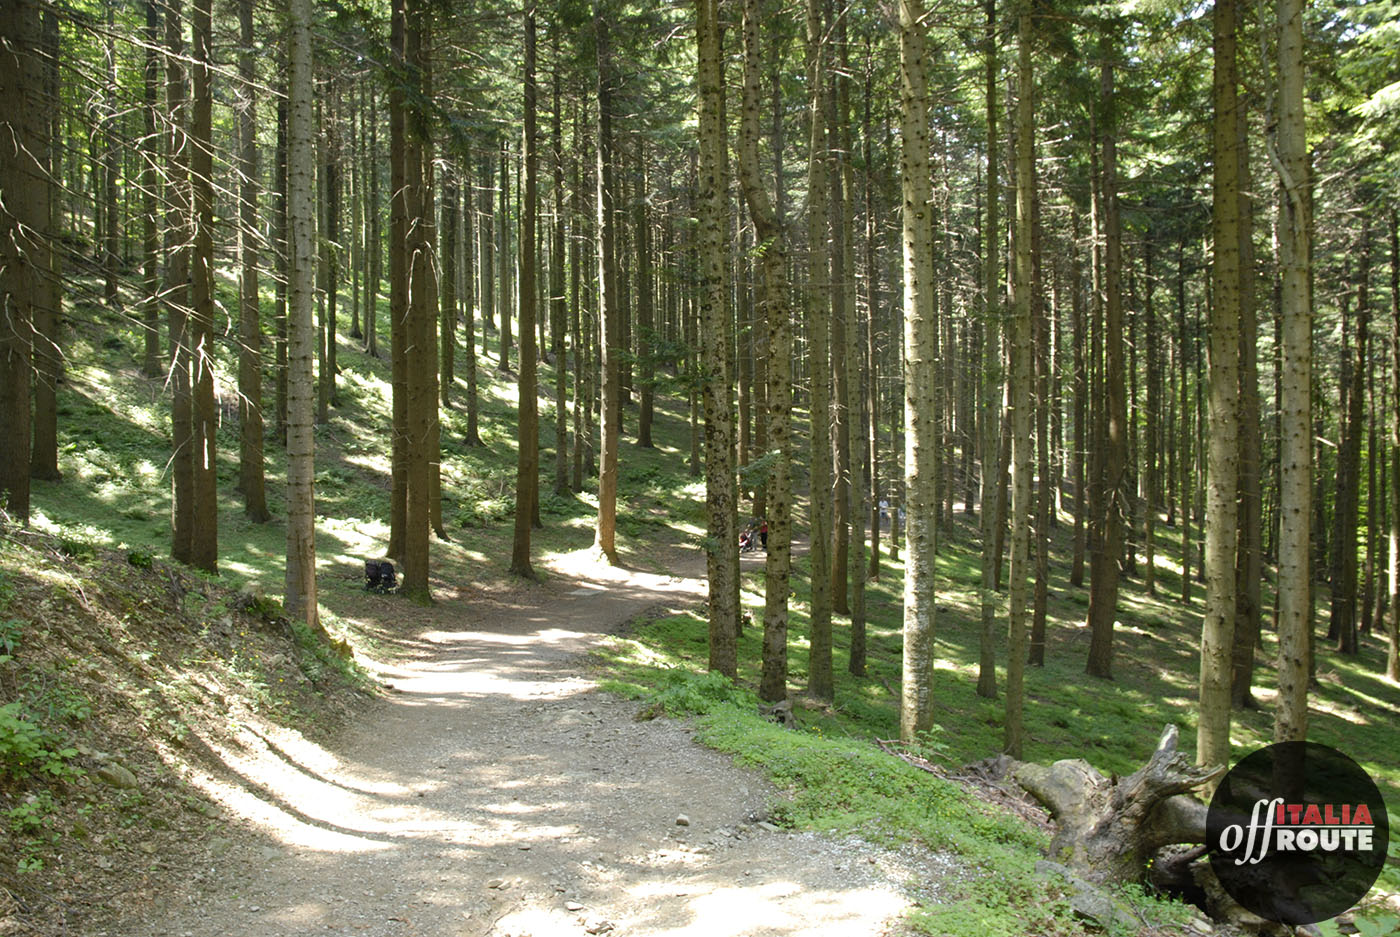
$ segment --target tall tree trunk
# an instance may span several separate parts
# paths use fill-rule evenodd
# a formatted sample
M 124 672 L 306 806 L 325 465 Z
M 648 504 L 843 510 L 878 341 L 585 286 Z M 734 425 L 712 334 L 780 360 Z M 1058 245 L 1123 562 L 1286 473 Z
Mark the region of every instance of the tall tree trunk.
M 763 653 L 760 698 L 774 703 L 787 697 L 787 645 L 789 584 L 791 561 L 791 520 L 790 433 L 791 386 L 790 373 L 792 308 L 789 293 L 786 238 L 762 183 L 758 157 L 760 72 L 758 29 L 758 0 L 745 0 L 743 11 L 744 80 L 738 157 L 740 183 L 757 233 L 760 269 L 758 307 L 762 315 L 761 325 L 767 332 L 766 390 L 768 451 L 777 454 L 767 486 L 767 542 Z
M 240 87 L 239 139 L 240 145 L 239 163 L 240 319 L 239 375 L 240 442 L 240 489 L 244 494 L 245 512 L 254 523 L 266 522 L 271 516 L 266 504 L 263 453 L 264 426 L 262 400 L 262 334 L 258 276 L 259 263 L 258 202 L 260 190 L 258 152 L 256 132 L 256 75 L 252 0 L 238 0 L 241 46 L 239 61 Z
M 1259 644 L 1262 618 L 1261 584 L 1263 577 L 1261 477 L 1262 438 L 1257 363 L 1257 294 L 1258 280 L 1253 242 L 1253 184 L 1246 121 L 1242 113 L 1236 123 L 1236 138 L 1239 155 L 1240 178 L 1239 197 L 1240 285 L 1239 510 L 1235 576 L 1236 580 L 1235 630 L 1231 684 L 1231 706 L 1240 709 L 1255 706 L 1251 693 L 1255 663 L 1255 648 Z M 1235 12 L 1237 34 L 1243 12 L 1236 3 Z
M 277 101 L 277 139 L 275 153 L 274 185 L 276 192 L 273 225 L 273 238 L 276 261 L 274 359 L 275 381 L 275 435 L 285 449 L 287 442 L 288 420 L 288 301 L 290 274 L 290 259 L 288 209 L 288 99 L 283 93 Z
M 1142 487 L 1144 506 L 1144 588 L 1150 596 L 1156 594 L 1155 534 L 1157 513 L 1160 505 L 1160 477 L 1158 469 L 1161 429 L 1161 350 L 1158 346 L 1158 325 L 1153 302 L 1155 287 L 1153 262 L 1154 244 L 1150 236 L 1144 242 L 1144 324 L 1147 374 L 1145 434 Z
M 698 90 L 699 94 L 698 253 L 701 274 L 700 321 L 704 378 L 701 385 L 705 423 L 705 466 L 708 514 L 707 531 L 707 567 L 709 586 L 709 668 L 733 678 L 737 669 L 738 595 L 738 548 L 735 527 L 735 493 L 731 384 L 728 350 L 724 282 L 727 183 L 724 108 L 725 91 L 721 25 L 717 0 L 697 0 Z
M 878 432 L 879 424 L 879 364 L 877 338 L 880 315 L 880 266 L 882 257 L 879 247 L 879 222 L 875 210 L 875 174 L 872 146 L 871 104 L 873 95 L 874 67 L 871 41 L 867 36 L 864 75 L 862 131 L 865 171 L 865 269 L 867 321 L 865 353 L 866 369 L 864 377 L 869 478 L 868 492 L 871 545 L 867 575 L 870 580 L 878 582 L 880 575 L 880 541 L 882 518 L 881 502 L 889 500 L 883 496 L 879 466 Z
M 1400 680 L 1400 385 L 1400 337 L 1400 212 L 1392 206 L 1389 219 L 1391 322 L 1391 371 L 1392 379 L 1390 457 L 1389 569 L 1388 574 L 1389 598 L 1389 612 L 1386 675 L 1393 681 Z
M 1011 320 L 1010 363 L 1011 507 L 1012 528 L 1009 591 L 1007 694 L 1003 750 L 1012 757 L 1020 759 L 1023 746 L 1023 672 L 1026 661 L 1026 614 L 1031 504 L 1031 453 L 1032 229 L 1034 174 L 1034 85 L 1031 56 L 1032 16 L 1030 0 L 1017 0 L 1018 42 L 1015 164 L 1015 217 L 1013 301 L 1014 308 Z
M 287 547 L 284 604 L 289 617 L 303 621 L 314 630 L 319 629 L 315 563 L 313 377 L 314 347 L 313 320 L 316 250 L 315 181 L 314 67 L 312 61 L 312 0 L 289 0 L 288 43 L 287 217 L 289 232 L 288 257 L 288 390 Z
M 601 413 L 602 447 L 598 494 L 598 516 L 595 546 L 609 563 L 617 564 L 615 539 L 620 408 L 620 358 L 616 279 L 614 187 L 614 141 L 612 135 L 612 96 L 615 77 L 611 55 L 609 30 L 599 0 L 595 0 L 594 19 L 598 63 L 597 98 L 599 108 L 596 170 L 597 202 L 597 226 L 598 308 L 601 321 Z
M 1086 546 L 1086 522 L 1088 511 L 1086 464 L 1089 447 L 1088 409 L 1090 389 L 1089 366 L 1086 354 L 1086 330 L 1081 253 L 1077 246 L 1081 237 L 1080 213 L 1077 205 L 1071 205 L 1073 245 L 1071 249 L 1071 325 L 1073 348 L 1073 416 L 1075 446 L 1072 461 L 1075 495 L 1075 511 L 1072 538 L 1072 561 L 1069 583 L 1077 588 L 1083 584 Z
M 587 373 L 584 364 L 586 350 L 582 328 L 583 317 L 580 300 L 582 250 L 580 244 L 584 235 L 581 229 L 584 225 L 584 192 L 582 169 L 585 160 L 582 153 L 571 152 L 571 216 L 573 220 L 572 236 L 569 240 L 569 259 L 570 281 L 569 303 L 572 359 L 575 387 L 573 414 L 573 457 L 570 469 L 570 488 L 577 493 L 583 489 L 583 453 L 588 444 L 584 431 L 584 416 L 589 404 Z M 571 121 L 573 125 L 573 138 L 577 143 L 582 141 L 582 121 L 576 99 L 571 105 Z
M 1208 498 L 1206 517 L 1206 600 L 1202 626 L 1197 761 L 1204 766 L 1230 764 L 1231 670 L 1236 608 L 1236 559 L 1238 528 L 1239 462 L 1239 416 L 1241 281 L 1240 155 L 1237 128 L 1236 18 L 1233 0 L 1215 0 L 1213 19 L 1214 42 L 1213 123 L 1213 302 L 1210 307 L 1209 336 L 1210 428 L 1207 472 Z
M 850 214 L 845 183 L 846 151 L 843 127 L 847 114 L 842 106 L 844 81 L 838 76 L 827 76 L 826 106 L 830 146 L 829 165 L 831 229 L 830 360 L 832 387 L 832 427 L 834 483 L 831 570 L 833 612 L 849 615 L 850 466 L 851 462 L 850 417 L 846 407 L 849 390 L 847 361 L 849 322 L 851 318 L 849 248 L 851 235 Z M 843 32 L 845 17 L 841 15 L 832 23 L 835 51 L 843 52 L 845 45 Z
M 102 143 L 101 168 L 94 167 L 101 175 L 102 202 L 100 208 L 102 219 L 101 232 L 104 285 L 104 301 L 109 307 L 117 303 L 118 292 L 121 232 L 118 196 L 118 183 L 120 171 L 120 129 L 117 105 L 119 82 L 116 52 L 115 3 L 106 4 L 106 39 L 104 49 L 105 85 L 102 109 L 103 117 L 101 126 L 98 130 Z M 196 62 L 193 70 L 197 74 L 199 66 Z M 194 17 L 198 18 L 197 6 Z
M 479 227 L 474 206 L 474 183 L 469 155 L 464 155 L 462 169 L 463 207 L 461 221 L 464 245 L 463 282 L 463 295 L 465 318 L 463 331 L 465 343 L 463 358 L 466 371 L 466 395 L 467 425 L 464 442 L 469 447 L 482 447 L 479 431 L 478 355 L 477 350 L 477 268 L 471 246 Z M 483 316 L 486 304 L 483 300 L 480 306 Z M 480 284 L 484 292 L 487 283 L 483 280 Z M 479 248 L 484 251 L 485 244 Z
M 483 323 L 482 344 L 482 355 L 487 353 L 486 332 L 496 330 L 495 263 L 495 191 L 492 165 L 489 157 L 483 156 L 480 163 L 480 186 L 482 207 L 478 235 L 480 246 L 480 265 L 481 303 Z
M 1333 521 L 1331 622 L 1328 637 L 1337 638 L 1340 653 L 1353 654 L 1357 653 L 1357 602 L 1358 570 L 1356 540 L 1359 506 L 1360 460 L 1368 337 L 1370 316 L 1367 283 L 1369 279 L 1369 225 L 1363 221 L 1355 326 L 1354 354 L 1344 347 L 1342 354 L 1343 413 L 1339 414 L 1339 421 L 1344 420 L 1338 459 Z M 1347 301 L 1343 298 L 1343 315 L 1345 320 Z M 1343 324 L 1343 344 L 1346 339 L 1346 328 Z
M 986 215 L 983 232 L 982 335 L 982 358 L 980 365 L 979 402 L 982 410 L 980 512 L 979 523 L 981 546 L 979 663 L 977 694 L 988 699 L 997 697 L 996 666 L 996 615 L 997 611 L 995 529 L 996 513 L 993 506 L 1001 468 L 997 465 L 1001 422 L 998 404 L 1001 384 L 1001 262 L 998 249 L 1003 235 L 999 213 L 1001 197 L 999 175 L 997 84 L 999 77 L 997 38 L 996 0 L 985 0 L 984 52 L 987 135 Z
M 59 200 L 53 197 L 53 180 L 60 178 L 61 126 L 58 116 L 44 116 L 60 114 L 59 33 L 56 11 L 50 6 L 43 7 L 41 41 L 43 98 L 47 105 L 35 119 L 40 135 L 33 159 L 45 172 L 37 198 L 43 202 L 45 213 L 42 237 L 34 239 L 36 269 L 40 270 L 37 299 L 33 307 L 33 432 L 29 466 L 31 478 L 59 481 L 57 437 L 57 388 L 62 372 L 61 328 L 62 316 L 62 286 L 61 251 L 54 246 L 61 243 L 59 211 Z M 153 298 L 143 303 L 147 320 L 156 315 Z M 146 273 L 155 278 L 153 259 Z M 153 340 L 158 354 L 158 332 Z M 150 85 L 147 92 L 154 93 L 154 85 Z M 153 233 L 146 245 L 154 243 Z
M 195 226 L 192 257 L 190 338 L 192 362 L 192 405 L 194 460 L 193 483 L 193 522 L 190 564 L 209 573 L 217 571 L 217 469 L 215 443 L 218 416 L 214 384 L 214 216 L 211 64 L 212 0 L 196 0 L 192 8 L 192 88 L 191 177 Z
M 1312 322 L 1309 175 L 1303 106 L 1302 0 L 1279 0 L 1277 11 L 1278 30 L 1277 168 L 1282 189 L 1278 243 L 1282 282 L 1281 303 L 1283 372 L 1280 426 L 1281 463 L 1278 592 L 1278 696 L 1274 729 L 1274 741 L 1300 741 L 1306 737 L 1310 642 L 1311 572 L 1309 562 L 1311 507 L 1311 386 Z
M 1188 333 L 1188 328 L 1183 238 L 1178 244 L 1176 285 L 1180 398 L 1179 396 L 1179 434 L 1176 444 L 1179 472 L 1178 492 L 1180 501 L 1181 553 L 1181 602 L 1188 605 L 1191 600 L 1191 466 L 1192 440 L 1189 397 L 1192 343 Z
M 851 71 L 846 23 L 847 17 L 843 16 L 838 27 L 840 62 L 837 79 L 836 110 L 840 129 L 841 215 L 839 225 L 844 232 L 840 242 L 842 274 L 838 289 L 844 324 L 844 350 L 838 384 L 843 394 L 839 404 L 843 414 L 845 444 L 846 500 L 846 540 L 843 560 L 835 564 L 837 574 L 833 578 L 833 591 L 839 588 L 845 598 L 851 625 L 851 640 L 848 670 L 853 675 L 864 676 L 866 671 L 865 554 L 864 533 L 865 459 L 861 418 L 863 389 L 855 276 L 854 247 L 855 234 L 854 209 L 856 197 L 849 92 Z
M 805 307 L 810 389 L 809 526 L 810 611 L 809 692 L 818 699 L 831 699 L 834 694 L 832 655 L 832 592 L 829 571 L 833 515 L 829 369 L 830 267 L 827 258 L 828 215 L 826 198 L 818 194 L 827 192 L 827 127 L 824 101 L 826 53 L 820 0 L 807 0 L 806 46 L 809 126 L 808 192 L 815 194 L 808 199 L 808 265 Z
M 907 505 L 908 564 L 903 595 L 903 652 L 900 736 L 911 742 L 933 725 L 933 677 L 934 663 L 936 518 L 938 499 L 935 454 L 938 430 L 935 420 L 936 366 L 938 327 L 935 307 L 934 258 L 928 119 L 930 102 L 928 85 L 927 26 L 921 0 L 901 0 L 899 7 L 901 83 L 901 175 L 903 191 L 903 239 L 905 331 L 905 486 Z
M 168 334 L 171 347 L 172 469 L 172 557 L 183 564 L 191 562 L 194 518 L 194 452 L 190 322 L 190 252 L 192 211 L 188 162 L 190 146 L 184 125 L 188 119 L 185 80 L 185 60 L 181 0 L 171 0 L 165 6 L 166 94 L 169 134 L 167 145 L 166 287 L 164 291 L 168 318 Z
M 1123 536 L 1127 440 L 1123 326 L 1120 288 L 1121 244 L 1117 199 L 1116 148 L 1117 125 L 1113 62 L 1116 51 L 1113 42 L 1106 42 L 1104 61 L 1100 73 L 1100 102 L 1104 112 L 1099 126 L 1102 134 L 1102 194 L 1104 230 L 1105 346 L 1105 449 L 1103 453 L 1103 500 L 1100 521 L 1102 539 L 1093 557 L 1088 617 L 1090 645 L 1086 674 L 1103 678 L 1112 677 L 1113 631 L 1117 608 L 1119 568 Z
M 364 130 L 366 106 L 363 78 L 353 83 L 350 129 L 351 146 L 348 160 L 350 180 L 350 230 L 347 236 L 347 247 L 352 289 L 352 321 L 348 334 L 351 339 L 362 340 L 364 335 L 361 323 L 361 282 L 366 268 L 363 236 L 364 226 L 364 194 L 365 182 L 362 174 L 364 163 L 361 157 L 365 149 Z
M 160 341 L 160 301 L 158 212 L 159 180 L 157 159 L 150 158 L 143 161 L 140 179 L 143 207 L 143 317 L 144 351 L 142 374 L 150 379 L 162 375 Z M 160 63 L 160 20 L 157 0 L 146 0 L 143 39 L 146 45 L 143 75 L 143 138 L 154 153 L 159 153 L 158 123 Z
M 415 105 L 407 110 L 403 154 L 407 219 L 405 238 L 406 268 L 409 282 L 407 320 L 404 327 L 406 411 L 405 508 L 402 593 L 419 603 L 432 601 L 429 583 L 429 534 L 433 524 L 433 484 L 438 454 L 433 450 L 437 420 L 437 367 L 434 329 L 437 307 L 431 165 L 427 118 L 418 102 L 431 95 L 428 66 L 429 10 L 424 0 L 409 0 L 404 16 L 404 56 Z
M 640 393 L 638 427 L 638 445 L 645 448 L 654 448 L 652 437 L 655 391 L 655 367 L 653 351 L 655 325 L 650 212 L 650 194 L 647 190 L 649 179 L 646 163 L 646 151 L 643 145 L 639 156 L 641 189 L 634 202 L 637 266 L 637 358 L 640 369 Z
M 389 301 L 391 356 L 391 521 L 387 556 L 403 565 L 407 518 L 407 474 L 409 454 L 407 363 L 408 338 L 406 332 L 410 306 L 408 236 L 410 220 L 408 197 L 409 177 L 405 161 L 407 141 L 407 97 L 406 80 L 390 82 L 389 95 L 390 168 Z M 395 73 L 407 76 L 405 0 L 392 0 L 390 54 Z
M 5 314 L 0 319 L 0 440 L 4 440 L 0 464 L 0 492 L 5 498 L 5 510 L 18 522 L 27 526 L 30 518 L 30 484 L 32 327 L 38 306 L 43 300 L 48 246 L 34 235 L 48 230 L 51 193 L 48 172 L 48 113 L 32 104 L 43 95 L 44 72 L 41 54 L 42 6 L 32 0 L 3 0 L 0 4 L 0 21 L 5 22 L 5 48 L 0 53 L 0 160 L 0 185 L 5 197 L 0 202 L 0 298 Z
M 531 561 L 531 526 L 539 492 L 538 407 L 536 340 L 537 288 L 536 219 L 538 203 L 537 180 L 537 146 L 536 15 L 532 2 L 525 10 L 524 67 L 524 185 L 519 267 L 519 326 L 520 342 L 518 386 L 519 412 L 514 535 L 510 571 L 518 576 L 534 579 L 535 575 Z
M 500 241 L 497 254 L 499 265 L 498 277 L 499 321 L 499 356 L 497 368 L 499 372 L 509 372 L 511 338 L 512 298 L 510 212 L 509 144 L 503 137 L 499 155 L 499 173 L 498 208 L 496 214 Z
M 561 27 L 555 23 L 550 29 L 554 55 L 554 66 L 552 76 L 552 171 L 554 187 L 554 215 L 551 233 L 549 278 L 550 282 L 550 337 L 555 369 L 555 439 L 554 494 L 563 496 L 569 493 L 569 449 L 567 391 L 567 374 L 565 336 L 568 312 L 564 293 L 565 239 L 564 193 L 565 189 L 562 124 L 562 98 Z M 577 373 L 575 369 L 575 400 L 577 400 Z
M 328 82 L 322 143 L 323 159 L 322 179 L 324 222 L 320 239 L 323 259 L 320 272 L 324 282 L 324 300 L 321 306 L 322 320 L 320 330 L 320 371 L 318 377 L 318 424 L 329 422 L 329 407 L 338 404 L 336 389 L 336 327 L 339 283 L 340 215 L 341 186 L 340 177 L 341 149 L 338 81 L 333 79 Z
M 379 192 L 377 90 L 372 83 L 369 92 L 369 137 L 366 173 L 368 180 L 368 199 L 367 212 L 369 219 L 367 253 L 369 259 L 368 266 L 366 305 L 364 328 L 366 335 L 366 352 L 372 357 L 378 357 L 378 332 L 377 321 L 378 299 L 381 284 L 382 256 L 382 242 Z
M 1032 287 L 1031 291 L 1033 352 L 1032 372 L 1034 383 L 1036 454 L 1036 482 L 1034 506 L 1035 576 L 1028 658 L 1032 666 L 1044 666 L 1048 604 L 1050 527 L 1052 514 L 1052 486 L 1050 480 L 1049 412 L 1050 408 L 1050 348 L 1051 332 L 1045 304 L 1042 262 L 1041 198 L 1033 188 L 1032 199 Z M 1039 172 L 1032 160 L 1033 179 L 1038 180 Z
M 457 270 L 458 247 L 457 243 L 459 199 L 455 166 L 449 158 L 443 164 L 441 224 L 442 236 L 441 276 L 439 328 L 440 337 L 439 376 L 439 391 L 442 408 L 450 409 L 455 373 L 456 320 L 458 315 Z

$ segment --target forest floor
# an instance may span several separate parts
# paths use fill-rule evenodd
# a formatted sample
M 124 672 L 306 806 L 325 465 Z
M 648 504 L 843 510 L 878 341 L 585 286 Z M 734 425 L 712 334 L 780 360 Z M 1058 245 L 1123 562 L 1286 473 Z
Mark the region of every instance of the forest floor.
M 703 599 L 702 579 L 609 567 L 581 552 L 558 555 L 544 584 L 505 583 L 421 608 L 366 594 L 361 611 L 381 628 L 367 666 L 390 686 L 335 742 L 333 751 L 289 730 L 247 733 L 242 748 L 220 751 L 228 771 L 197 781 L 238 820 L 243 832 L 211 839 L 179 892 L 93 927 L 96 934 L 205 935 L 287 934 L 424 935 L 659 934 L 876 935 L 897 930 L 913 889 L 927 901 L 954 869 L 949 857 L 910 845 L 896 849 L 814 832 L 790 833 L 766 821 L 775 789 L 758 774 L 693 741 L 685 722 L 637 719 L 638 705 L 597 690 L 585 657 L 603 636 L 638 618 Z M 698 554 L 675 550 L 662 563 L 682 572 L 699 573 Z

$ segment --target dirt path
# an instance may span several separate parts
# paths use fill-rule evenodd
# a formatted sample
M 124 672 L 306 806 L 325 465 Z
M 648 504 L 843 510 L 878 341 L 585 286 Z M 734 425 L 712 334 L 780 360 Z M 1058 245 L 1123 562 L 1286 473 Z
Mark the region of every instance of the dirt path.
M 496 597 L 454 598 L 400 626 L 403 639 L 381 648 L 380 675 L 395 689 L 329 752 L 296 733 L 243 728 L 240 748 L 219 751 L 231 771 L 196 779 L 255 830 L 255 836 L 211 840 L 185 891 L 140 921 L 126 921 L 109 934 L 192 935 L 410 935 L 506 937 L 583 934 L 866 935 L 890 933 L 908 901 L 903 882 L 928 875 L 924 859 L 812 834 L 790 834 L 761 824 L 772 790 L 762 779 L 693 742 L 685 725 L 666 720 L 636 722 L 636 706 L 595 690 L 579 658 L 604 634 L 658 605 L 692 605 L 704 595 L 699 580 L 601 568 L 580 554 L 559 560 L 547 585 Z

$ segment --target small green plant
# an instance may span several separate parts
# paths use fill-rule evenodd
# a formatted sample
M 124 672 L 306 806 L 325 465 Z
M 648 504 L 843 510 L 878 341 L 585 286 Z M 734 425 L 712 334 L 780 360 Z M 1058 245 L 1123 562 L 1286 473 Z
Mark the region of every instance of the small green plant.
M 12 619 L 0 623 L 0 652 L 0 663 L 13 658 L 22 637 L 24 621 Z
M 752 697 L 723 675 L 712 671 L 697 673 L 678 668 L 668 672 L 662 677 L 658 690 L 647 697 L 643 712 L 655 715 L 665 714 L 673 717 L 696 714 L 709 714 L 725 706 L 752 703 Z
M 19 805 L 5 812 L 11 830 L 22 835 L 32 835 L 49 825 L 54 807 L 54 799 L 49 791 L 40 791 L 27 797 Z
M 153 555 L 147 551 L 136 549 L 129 552 L 127 556 L 128 563 L 132 566 L 139 569 L 148 569 L 152 568 L 154 560 Z
M 65 535 L 58 538 L 58 548 L 60 552 L 74 559 L 90 559 L 96 555 L 96 545 L 91 541 Z
M 49 775 L 55 777 L 68 777 L 78 772 L 66 762 L 77 755 L 76 749 L 62 746 L 57 738 L 32 719 L 20 701 L 14 701 L 0 707 L 0 774 L 18 778 L 30 775 Z
M 930 762 L 938 762 L 950 760 L 953 756 L 950 748 L 942 738 L 944 730 L 942 726 L 934 725 L 928 729 L 919 732 L 915 741 L 907 745 L 907 750 L 913 755 Z

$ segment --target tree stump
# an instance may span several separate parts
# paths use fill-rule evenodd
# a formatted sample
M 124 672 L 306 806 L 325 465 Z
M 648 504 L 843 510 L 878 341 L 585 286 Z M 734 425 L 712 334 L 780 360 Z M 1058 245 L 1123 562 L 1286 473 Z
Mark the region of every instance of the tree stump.
M 1106 778 L 1084 760 L 1061 760 L 1049 766 L 1011 761 L 1005 772 L 1048 809 L 1057 828 L 1049 848 L 1049 858 L 1068 867 L 1088 881 L 1111 885 L 1142 881 L 1153 854 L 1167 845 L 1205 843 L 1207 805 L 1186 794 L 1219 778 L 1225 766 L 1204 767 L 1193 765 L 1187 755 L 1177 750 L 1178 731 L 1175 725 L 1167 725 L 1152 756 L 1142 768 L 1126 778 Z

